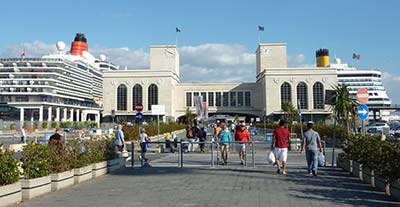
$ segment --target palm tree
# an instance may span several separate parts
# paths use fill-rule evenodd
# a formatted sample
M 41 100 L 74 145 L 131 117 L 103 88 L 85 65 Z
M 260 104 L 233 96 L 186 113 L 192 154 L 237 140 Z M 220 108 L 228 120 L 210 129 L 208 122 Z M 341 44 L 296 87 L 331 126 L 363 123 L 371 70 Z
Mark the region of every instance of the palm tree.
M 334 89 L 335 93 L 334 98 L 335 105 L 333 107 L 333 113 L 334 117 L 338 122 L 340 124 L 347 128 L 347 132 L 350 133 L 351 131 L 351 127 L 352 119 L 356 118 L 357 111 L 356 110 L 357 102 L 349 97 L 349 91 L 346 85 L 341 85 L 343 86 L 335 86 Z
M 294 120 L 295 120 L 296 115 L 297 117 L 297 112 L 295 108 L 291 102 L 284 102 L 282 105 L 282 111 L 283 111 L 285 115 L 285 119 L 286 119 L 288 123 L 290 123 Z
M 186 109 L 185 115 L 187 120 L 187 122 L 190 126 L 192 123 L 192 122 L 196 116 L 189 108 L 188 106 Z

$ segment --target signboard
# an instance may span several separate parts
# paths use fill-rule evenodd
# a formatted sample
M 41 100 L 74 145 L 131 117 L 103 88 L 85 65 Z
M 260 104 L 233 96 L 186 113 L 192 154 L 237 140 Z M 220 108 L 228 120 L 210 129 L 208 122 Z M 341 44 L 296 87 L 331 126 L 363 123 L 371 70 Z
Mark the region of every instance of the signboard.
M 369 110 L 367 106 L 363 104 L 359 106 L 357 110 L 358 114 L 360 119 L 363 120 L 367 119 L 369 114 Z
M 271 142 L 272 142 L 273 133 L 266 133 L 266 142 L 270 143 Z
M 135 108 L 135 109 L 137 112 L 141 112 L 143 110 L 143 106 L 142 103 L 136 103 Z
M 151 109 L 152 109 L 151 111 L 152 115 L 164 115 L 165 113 L 165 106 L 163 105 L 152 105 Z
M 135 118 L 137 122 L 139 122 L 143 121 L 143 114 L 139 112 L 137 112 Z
M 363 88 L 359 88 L 357 91 L 357 100 L 361 103 L 365 103 L 367 102 L 369 98 L 369 94 L 367 89 Z
M 208 118 L 208 112 L 207 103 L 205 102 L 203 102 L 203 97 L 201 96 L 195 96 L 194 98 L 194 102 L 196 109 L 197 119 L 200 120 L 207 120 Z

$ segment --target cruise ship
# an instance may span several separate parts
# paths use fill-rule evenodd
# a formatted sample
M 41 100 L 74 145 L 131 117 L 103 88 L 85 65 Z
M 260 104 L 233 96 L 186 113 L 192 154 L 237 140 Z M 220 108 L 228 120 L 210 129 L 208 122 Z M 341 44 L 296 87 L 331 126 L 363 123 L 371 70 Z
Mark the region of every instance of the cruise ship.
M 332 68 L 336 68 L 338 77 L 338 86 L 347 85 L 351 96 L 356 97 L 357 90 L 360 88 L 367 88 L 369 95 L 369 99 L 366 104 L 370 107 L 382 107 L 391 105 L 391 101 L 388 96 L 382 81 L 382 72 L 376 69 L 366 70 L 360 70 L 354 67 L 349 67 L 348 64 L 341 63 L 341 61 L 339 58 L 335 58 L 334 63 L 329 65 Z
M 20 58 L 0 58 L 0 113 L 1 121 L 14 121 L 19 119 L 21 124 L 27 121 L 95 121 L 99 122 L 103 103 L 103 71 L 116 70 L 119 68 L 106 60 L 106 56 L 102 55 L 98 58 L 89 53 L 87 41 L 85 35 L 81 33 L 77 33 L 69 51 L 65 51 L 66 46 L 64 42 L 60 41 L 56 44 L 57 50 L 57 54 L 47 55 L 40 58 L 26 58 L 22 54 Z

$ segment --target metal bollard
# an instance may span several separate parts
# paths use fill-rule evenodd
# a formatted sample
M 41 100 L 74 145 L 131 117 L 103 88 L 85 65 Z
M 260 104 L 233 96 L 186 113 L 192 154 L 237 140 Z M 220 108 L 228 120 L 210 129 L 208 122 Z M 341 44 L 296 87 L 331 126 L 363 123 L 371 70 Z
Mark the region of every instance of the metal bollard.
M 132 160 L 131 158 L 132 167 L 132 169 L 135 164 L 135 141 L 132 141 L 132 147 L 131 145 L 132 153 L 131 154 L 132 158 L 131 156 Z
M 180 167 L 183 168 L 183 149 L 182 142 L 180 142 Z
M 214 142 L 211 142 L 211 167 L 214 168 L 214 153 L 213 155 L 214 151 Z
M 252 140 L 251 144 L 252 142 L 252 163 L 254 169 L 255 167 L 255 154 L 254 147 L 254 143 Z

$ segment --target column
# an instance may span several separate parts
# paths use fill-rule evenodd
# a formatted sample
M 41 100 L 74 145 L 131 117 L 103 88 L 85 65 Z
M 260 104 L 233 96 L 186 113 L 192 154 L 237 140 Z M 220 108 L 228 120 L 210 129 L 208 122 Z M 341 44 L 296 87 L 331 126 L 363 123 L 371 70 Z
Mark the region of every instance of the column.
M 47 121 L 50 122 L 52 121 L 52 107 L 48 107 L 48 117 Z
M 79 122 L 80 120 L 80 111 L 78 108 L 76 111 L 76 121 Z
M 70 116 L 69 121 L 73 122 L 74 120 L 74 109 L 70 109 Z
M 67 121 L 67 108 L 64 108 L 63 111 L 63 116 L 62 121 Z
M 39 111 L 39 122 L 43 122 L 43 106 L 40 106 Z
M 60 120 L 60 109 L 58 106 L 56 109 L 56 117 L 55 121 L 59 122 Z
M 86 121 L 86 113 L 83 111 L 81 115 L 81 121 L 84 122 Z
M 95 115 L 95 121 L 98 125 L 99 127 L 100 125 L 100 114 L 98 111 Z
M 22 106 L 20 109 L 20 118 L 21 128 L 23 126 L 24 120 L 24 109 Z

